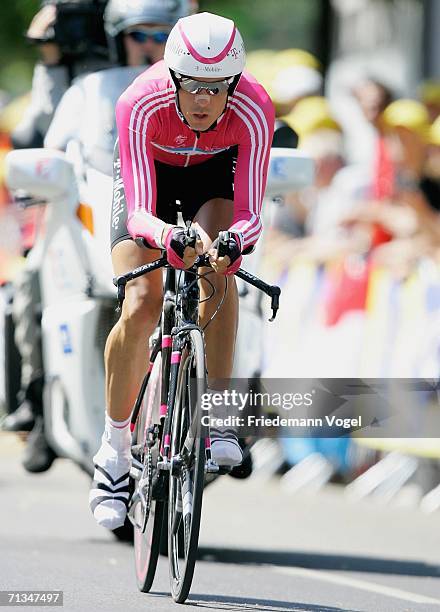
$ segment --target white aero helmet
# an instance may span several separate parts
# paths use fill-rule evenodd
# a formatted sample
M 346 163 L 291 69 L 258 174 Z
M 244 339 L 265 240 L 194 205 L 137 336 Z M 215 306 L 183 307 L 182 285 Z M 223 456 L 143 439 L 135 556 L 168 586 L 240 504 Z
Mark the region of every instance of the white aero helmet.
M 205 12 L 181 18 L 172 29 L 166 44 L 164 58 L 167 67 L 172 71 L 188 77 L 225 78 L 240 75 L 244 69 L 245 61 L 245 53 L 244 44 L 240 33 L 232 20 L 213 14 Z

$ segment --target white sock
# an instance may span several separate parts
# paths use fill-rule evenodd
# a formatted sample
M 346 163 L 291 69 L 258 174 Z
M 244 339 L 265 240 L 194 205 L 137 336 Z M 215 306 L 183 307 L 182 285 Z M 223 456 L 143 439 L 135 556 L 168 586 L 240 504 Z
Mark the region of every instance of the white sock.
M 103 436 L 103 440 L 107 441 L 110 446 L 116 451 L 126 450 L 131 447 L 131 433 L 130 429 L 131 415 L 124 421 L 118 421 L 111 418 L 106 411 L 105 420 L 105 427 Z

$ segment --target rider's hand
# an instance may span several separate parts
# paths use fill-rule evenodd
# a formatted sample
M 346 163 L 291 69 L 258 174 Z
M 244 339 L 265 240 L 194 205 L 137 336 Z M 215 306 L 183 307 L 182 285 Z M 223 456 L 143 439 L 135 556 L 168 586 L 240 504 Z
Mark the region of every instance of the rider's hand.
M 219 237 L 212 244 L 208 252 L 210 258 L 210 262 L 212 267 L 216 273 L 227 275 L 232 275 L 239 270 L 242 260 L 242 256 L 238 240 L 234 235 L 230 233 L 227 248 L 227 253 L 221 257 L 218 256 L 218 251 Z
M 196 240 L 195 248 L 186 245 L 187 239 L 187 234 L 184 228 L 176 226 L 172 226 L 166 231 L 163 243 L 166 249 L 168 262 L 175 268 L 182 269 L 190 268 L 195 262 L 198 256 L 203 254 L 203 244 L 199 237 Z

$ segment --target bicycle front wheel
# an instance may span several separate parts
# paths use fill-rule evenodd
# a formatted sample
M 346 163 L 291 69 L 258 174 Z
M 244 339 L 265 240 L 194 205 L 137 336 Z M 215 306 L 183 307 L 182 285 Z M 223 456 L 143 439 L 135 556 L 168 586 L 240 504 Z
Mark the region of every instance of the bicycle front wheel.
M 172 419 L 171 457 L 177 459 L 176 468 L 170 476 L 168 510 L 168 546 L 171 593 L 174 600 L 178 603 L 183 603 L 188 596 L 193 578 L 197 555 L 205 471 L 205 440 L 208 430 L 201 425 L 201 411 L 199 398 L 207 389 L 205 348 L 201 330 L 192 330 L 188 335 L 187 342 L 183 351 L 178 376 L 175 402 Z
M 162 527 L 166 502 L 155 499 L 149 492 L 149 515 L 144 531 L 134 526 L 134 542 L 135 566 L 137 585 L 141 592 L 148 592 L 152 586 L 156 570 L 159 553 Z M 144 395 L 135 430 L 135 444 L 146 448 L 149 427 L 154 423 L 158 423 L 159 416 L 161 365 L 161 354 L 159 353 L 156 357 Z M 144 466 L 150 460 L 153 476 L 156 472 L 156 466 L 159 449 L 159 439 L 150 451 L 150 457 L 146 453 L 144 459 Z M 142 523 L 144 518 L 140 502 L 135 509 L 135 519 L 138 524 Z

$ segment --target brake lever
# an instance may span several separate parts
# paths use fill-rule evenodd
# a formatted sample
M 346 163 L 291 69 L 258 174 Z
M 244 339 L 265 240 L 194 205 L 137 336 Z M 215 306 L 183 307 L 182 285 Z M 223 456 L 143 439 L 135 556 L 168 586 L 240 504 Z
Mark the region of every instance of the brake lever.
M 271 297 L 271 302 L 272 316 L 269 320 L 269 322 L 273 322 L 275 320 L 277 313 L 279 309 L 279 299 L 281 291 L 279 287 L 275 286 L 272 286 L 271 289 L 270 293 Z
M 125 294 L 126 280 L 125 282 L 121 279 L 116 278 L 118 279 L 114 279 L 114 284 L 116 284 L 117 288 L 117 299 L 118 305 L 116 309 L 116 312 L 121 312 L 123 303 L 125 299 Z
M 195 228 L 191 225 L 191 221 L 187 219 L 186 223 L 185 248 L 187 247 L 194 248 L 195 250 L 197 240 L 198 238 L 198 234 Z
M 219 233 L 219 240 L 217 249 L 218 257 L 223 257 L 228 254 L 229 240 L 229 232 L 227 231 L 223 231 Z

